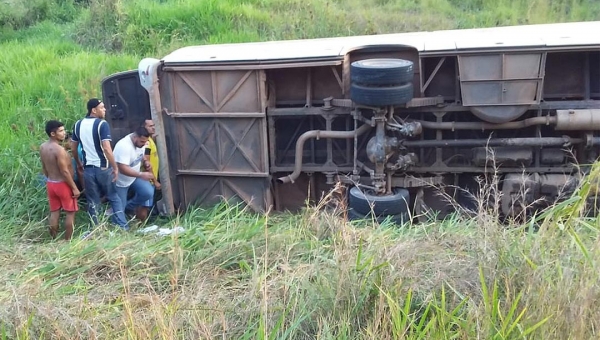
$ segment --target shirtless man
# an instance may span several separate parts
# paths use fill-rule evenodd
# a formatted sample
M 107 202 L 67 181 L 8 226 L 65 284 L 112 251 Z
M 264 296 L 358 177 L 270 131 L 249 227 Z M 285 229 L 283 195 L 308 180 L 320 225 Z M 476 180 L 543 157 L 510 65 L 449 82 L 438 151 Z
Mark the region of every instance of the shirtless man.
M 43 143 L 40 148 L 40 153 L 44 175 L 48 178 L 46 184 L 50 208 L 49 229 L 52 239 L 57 237 L 60 213 L 61 208 L 65 211 L 66 217 L 64 222 L 65 228 L 65 239 L 70 240 L 73 233 L 73 227 L 75 214 L 78 209 L 77 199 L 80 193 L 73 179 L 73 170 L 70 157 L 60 143 L 66 138 L 66 132 L 63 123 L 53 120 L 47 122 L 45 130 L 49 137 L 49 140 Z

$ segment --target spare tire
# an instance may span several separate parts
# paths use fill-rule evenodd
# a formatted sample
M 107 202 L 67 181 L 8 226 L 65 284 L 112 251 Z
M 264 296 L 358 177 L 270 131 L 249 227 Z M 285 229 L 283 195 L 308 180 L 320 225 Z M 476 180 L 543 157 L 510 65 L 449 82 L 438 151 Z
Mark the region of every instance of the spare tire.
M 394 188 L 391 195 L 377 196 L 361 190 L 357 187 L 352 187 L 349 191 L 349 207 L 361 214 L 365 216 L 373 212 L 377 216 L 407 214 L 409 210 L 409 204 L 410 196 L 408 190 L 403 188 Z
M 351 84 L 350 95 L 352 101 L 358 104 L 369 106 L 379 106 L 400 105 L 409 102 L 413 97 L 413 87 L 412 83 L 407 83 L 402 85 L 390 87 L 369 87 L 356 84 Z
M 381 58 L 379 59 L 368 59 L 356 61 L 352 63 L 350 68 L 351 82 L 361 85 L 400 85 L 412 81 L 414 75 L 413 62 L 408 60 L 387 58 Z

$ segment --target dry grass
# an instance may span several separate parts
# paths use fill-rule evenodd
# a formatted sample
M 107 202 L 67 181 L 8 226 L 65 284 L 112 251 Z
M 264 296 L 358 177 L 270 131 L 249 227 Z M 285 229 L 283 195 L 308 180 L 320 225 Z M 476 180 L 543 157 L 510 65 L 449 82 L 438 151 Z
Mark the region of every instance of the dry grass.
M 325 202 L 298 215 L 253 215 L 236 206 L 223 205 L 209 211 L 193 211 L 171 223 L 185 225 L 186 232 L 171 238 L 118 234 L 103 231 L 92 240 L 71 242 L 2 244 L 0 255 L 2 263 L 0 309 L 1 328 L 11 338 L 24 339 L 46 337 L 65 339 L 123 338 L 136 339 L 159 338 L 262 338 L 437 338 L 442 337 L 477 338 L 534 338 L 555 339 L 595 337 L 600 313 L 596 307 L 600 294 L 597 271 L 599 234 L 596 220 L 570 214 L 582 201 L 575 197 L 568 205 L 559 206 L 541 221 L 537 232 L 528 224 L 509 227 L 493 222 L 498 220 L 482 209 L 479 218 L 452 217 L 445 221 L 399 227 L 346 221 Z M 587 191 L 585 183 L 577 193 Z
M 186 233 L 169 238 L 100 231 L 92 241 L 50 242 L 46 234 L 43 190 L 34 184 L 40 166 L 34 149 L 44 137 L 43 121 L 58 117 L 70 126 L 82 113 L 86 98 L 99 93 L 99 82 L 105 75 L 137 66 L 138 54 L 159 56 L 185 44 L 261 40 L 566 21 L 591 20 L 600 12 L 599 4 L 589 1 L 512 0 L 432 1 L 308 1 L 252 0 L 243 5 L 235 2 L 182 0 L 177 2 L 93 0 L 90 8 L 82 9 L 78 1 L 30 1 L 50 6 L 43 16 L 35 14 L 38 6 L 0 7 L 0 19 L 21 20 L 2 28 L 0 113 L 6 124 L 0 126 L 1 165 L 0 170 L 0 272 L 0 339 L 153 339 L 157 338 L 306 339 L 390 339 L 485 338 L 584 339 L 597 338 L 600 324 L 598 270 L 599 219 L 584 217 L 585 198 L 597 189 L 597 168 L 575 193 L 543 215 L 501 225 L 498 210 L 497 178 L 482 182 L 478 209 L 469 216 L 456 215 L 442 221 L 400 227 L 363 222 L 348 223 L 339 209 L 330 209 L 332 196 L 300 214 L 257 216 L 235 206 L 222 205 L 212 210 L 191 211 L 168 224 L 186 226 Z M 78 40 L 96 48 L 129 53 L 112 55 L 89 51 L 70 40 L 73 31 L 79 33 Z M 68 24 L 38 23 L 39 18 Z M 11 27 L 30 26 L 30 30 L 12 31 Z

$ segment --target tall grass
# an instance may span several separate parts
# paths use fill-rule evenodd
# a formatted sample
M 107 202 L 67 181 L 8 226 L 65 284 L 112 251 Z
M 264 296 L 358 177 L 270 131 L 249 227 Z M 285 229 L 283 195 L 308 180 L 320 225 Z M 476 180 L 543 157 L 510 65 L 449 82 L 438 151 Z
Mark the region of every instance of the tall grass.
M 84 1 L 72 0 L 60 0 L 56 1 L 46 0 L 0 0 L 0 27 L 6 29 L 20 29 L 32 26 L 41 21 L 48 20 L 58 23 L 71 22 L 78 16 L 81 9 L 81 5 L 77 3 Z
M 198 44 L 305 38 L 443 29 L 498 26 L 554 22 L 594 20 L 600 17 L 600 3 L 592 0 L 420 0 L 348 0 L 344 1 L 300 0 L 250 0 L 242 2 L 234 0 L 173 0 L 167 1 L 145 0 L 63 0 L 59 1 L 41 0 L 0 0 L 0 19 L 3 35 L 12 35 L 10 30 L 33 26 L 39 22 L 46 20 L 56 23 L 71 23 L 72 27 L 65 32 L 73 40 L 95 49 L 123 52 L 140 56 L 161 56 L 175 48 L 190 44 Z
M 22 340 L 56 333 L 59 338 L 245 338 L 250 339 L 311 338 L 340 338 L 425 339 L 438 338 L 535 339 L 596 338 L 600 312 L 595 306 L 600 296 L 598 284 L 598 226 L 581 217 L 575 217 L 566 229 L 554 221 L 566 218 L 580 203 L 573 202 L 550 212 L 538 232 L 526 226 L 511 228 L 494 224 L 478 225 L 476 220 L 465 220 L 455 217 L 441 223 L 401 227 L 350 224 L 338 216 L 311 208 L 296 216 L 262 216 L 249 213 L 237 206 L 221 205 L 211 210 L 196 210 L 172 222 L 186 227 L 185 233 L 166 238 L 136 235 L 113 235 L 107 231 L 99 233 L 93 240 L 75 241 L 56 247 L 0 243 L 0 256 L 5 264 L 0 280 L 2 287 L 0 316 L 6 333 Z
M 32 221 L 42 221 L 46 214 L 45 191 L 38 184 L 38 176 L 41 172 L 38 151 L 39 146 L 47 137 L 44 131 L 44 125 L 47 120 L 57 119 L 65 123 L 66 128 L 70 131 L 75 121 L 85 114 L 85 103 L 91 96 L 101 96 L 99 85 L 102 78 L 112 73 L 135 67 L 137 63 L 136 58 L 128 55 L 113 56 L 100 52 L 93 52 L 85 50 L 80 46 L 62 37 L 64 32 L 59 26 L 46 22 L 37 26 L 21 31 L 18 38 L 0 43 L 0 116 L 2 120 L 0 127 L 0 191 L 2 199 L 0 203 L 1 219 L 3 224 L 2 235 L 8 235 L 29 228 Z
M 307 1 L 259 0 L 237 1 L 71 0 L 0 0 L 0 214 L 0 338 L 18 339 L 47 338 L 208 338 L 277 339 L 350 338 L 413 339 L 450 338 L 533 339 L 598 338 L 599 309 L 598 264 L 599 221 L 581 214 L 587 198 L 595 189 L 596 168 L 571 198 L 536 220 L 509 226 L 500 225 L 494 210 L 482 210 L 476 219 L 454 216 L 442 222 L 400 227 L 362 222 L 349 223 L 336 214 L 312 207 L 297 215 L 254 215 L 237 206 L 221 205 L 211 210 L 195 210 L 163 224 L 185 226 L 185 233 L 171 237 L 119 233 L 101 228 L 90 241 L 50 242 L 45 227 L 47 211 L 44 188 L 38 185 L 39 163 L 36 147 L 45 139 L 44 121 L 59 118 L 69 127 L 83 114 L 86 99 L 100 95 L 99 81 L 110 73 L 135 68 L 140 57 L 161 56 L 175 48 L 192 44 L 283 39 L 598 19 L 600 4 L 587 0 L 462 0 L 387 0 Z M 78 232 L 86 221 L 78 220 Z
M 246 2 L 206 0 L 202 1 L 180 0 L 175 7 L 167 1 L 162 3 L 146 0 L 138 0 L 122 4 L 124 14 L 120 19 L 120 39 L 124 42 L 122 46 L 124 51 L 149 54 L 159 54 L 187 44 L 196 44 L 307 38 L 428 30 L 498 26 L 597 19 L 600 15 L 600 4 L 594 1 L 554 0 L 538 0 L 534 1 L 510 0 L 493 1 L 477 0 L 460 1 L 452 0 L 421 1 L 407 0 L 385 1 L 381 0 L 361 1 L 354 0 L 346 1 L 255 0 Z M 111 2 L 115 0 L 97 0 L 103 2 Z

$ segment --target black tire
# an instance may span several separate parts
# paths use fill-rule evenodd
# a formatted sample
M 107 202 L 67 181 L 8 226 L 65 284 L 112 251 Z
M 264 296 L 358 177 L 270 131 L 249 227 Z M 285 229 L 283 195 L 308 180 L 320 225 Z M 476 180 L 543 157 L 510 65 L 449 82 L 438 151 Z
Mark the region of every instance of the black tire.
M 408 83 L 402 85 L 390 87 L 368 87 L 356 84 L 351 84 L 350 95 L 352 101 L 358 104 L 368 106 L 379 106 L 400 105 L 409 102 L 413 97 L 413 87 L 412 83 Z
M 378 196 L 372 195 L 367 192 L 362 191 L 357 187 L 352 187 L 349 192 L 349 207 L 356 211 L 356 212 L 365 216 L 373 212 L 377 216 L 407 214 L 409 210 L 409 204 L 410 196 L 408 190 L 403 188 L 394 188 L 392 195 Z
M 388 219 L 393 223 L 398 225 L 402 225 L 408 221 L 409 217 L 408 213 L 401 213 L 403 214 L 391 215 L 384 215 L 376 217 L 375 219 L 379 224 L 384 223 Z M 367 215 L 362 214 L 351 208 L 347 211 L 348 221 L 372 221 L 373 219 L 371 214 L 365 214 Z
M 381 224 L 385 222 L 386 219 L 388 219 L 393 223 L 400 226 L 408 222 L 409 220 L 409 216 L 408 211 L 407 213 L 403 213 L 395 215 L 381 216 L 378 218 L 378 222 Z
M 361 85 L 400 85 L 405 83 L 412 82 L 414 74 L 413 66 L 413 62 L 401 59 L 382 58 L 380 59 L 368 59 L 356 61 L 351 64 L 351 69 L 350 73 L 351 77 L 351 82 Z
M 351 208 L 347 211 L 348 220 L 352 221 L 359 220 L 366 220 L 367 218 L 368 217 L 363 214 L 362 214 Z M 370 220 L 370 217 L 369 218 Z

